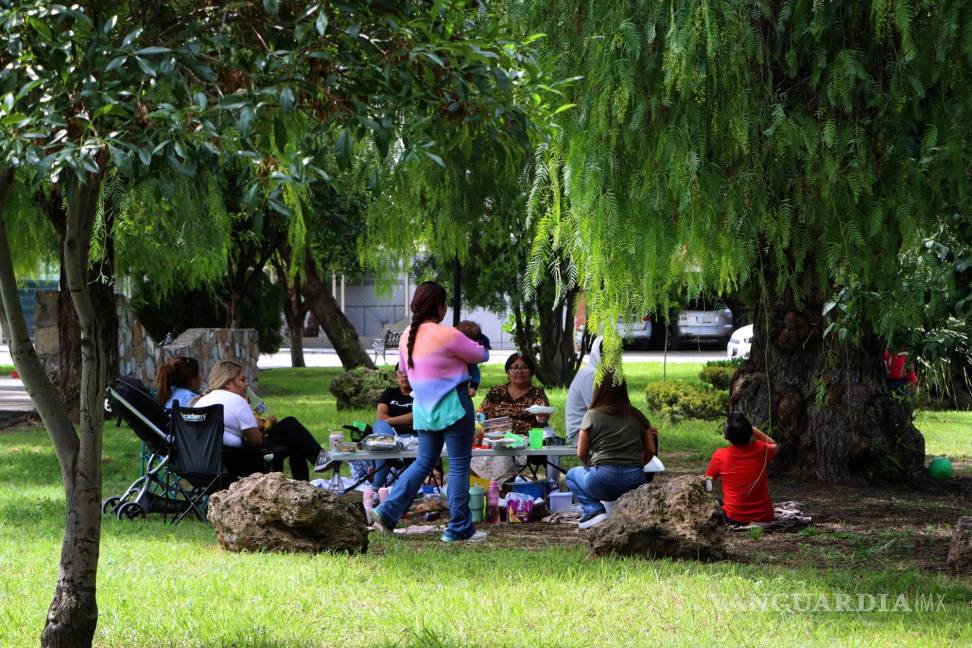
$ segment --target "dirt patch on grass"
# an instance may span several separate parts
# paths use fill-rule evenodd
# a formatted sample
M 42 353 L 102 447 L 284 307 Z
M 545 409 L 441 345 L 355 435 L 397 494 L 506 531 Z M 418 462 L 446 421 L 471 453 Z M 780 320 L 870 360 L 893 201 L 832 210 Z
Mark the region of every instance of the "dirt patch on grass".
M 40 423 L 40 419 L 36 412 L 6 411 L 0 411 L 0 433 L 11 431 L 24 427 L 36 426 Z
M 729 547 L 733 560 L 791 566 L 806 565 L 829 568 L 845 568 L 862 567 L 888 569 L 916 569 L 935 572 L 944 572 L 953 523 L 962 515 L 972 515 L 972 479 L 963 476 L 946 485 L 931 485 L 923 491 L 885 486 L 835 485 L 793 480 L 771 480 L 771 494 L 776 501 L 795 500 L 805 503 L 814 519 L 813 526 L 796 533 L 788 534 L 766 533 L 757 538 L 742 532 L 730 533 Z
M 961 477 L 945 485 L 931 484 L 926 490 L 913 490 L 891 486 L 837 485 L 788 479 L 770 480 L 771 495 L 775 501 L 794 500 L 803 502 L 814 521 L 812 526 L 797 533 L 766 533 L 730 532 L 727 538 L 729 559 L 736 562 L 794 567 L 807 566 L 822 568 L 859 568 L 897 570 L 915 569 L 927 572 L 944 572 L 952 526 L 961 515 L 972 515 L 972 478 Z M 535 522 L 528 524 L 502 524 L 484 528 L 488 532 L 490 545 L 510 548 L 537 549 L 555 546 L 586 546 L 588 534 L 572 525 Z M 668 472 L 658 478 L 662 480 L 681 474 L 703 474 L 705 465 L 672 457 L 668 462 Z M 418 547 L 438 542 L 439 533 L 398 537 Z M 405 520 L 402 524 L 430 524 L 417 517 Z

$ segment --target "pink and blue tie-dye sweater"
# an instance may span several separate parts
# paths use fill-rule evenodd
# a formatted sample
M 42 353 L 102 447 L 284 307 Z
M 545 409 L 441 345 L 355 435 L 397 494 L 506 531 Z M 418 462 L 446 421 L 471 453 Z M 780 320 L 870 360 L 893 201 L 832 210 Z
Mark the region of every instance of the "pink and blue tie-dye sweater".
M 413 390 L 413 429 L 432 431 L 444 429 L 459 420 L 465 413 L 455 388 L 471 379 L 467 365 L 485 362 L 489 357 L 489 352 L 454 328 L 430 322 L 421 324 L 416 337 L 412 355 L 413 367 L 408 367 L 408 330 L 401 335 L 399 351 L 399 366 L 405 370 Z

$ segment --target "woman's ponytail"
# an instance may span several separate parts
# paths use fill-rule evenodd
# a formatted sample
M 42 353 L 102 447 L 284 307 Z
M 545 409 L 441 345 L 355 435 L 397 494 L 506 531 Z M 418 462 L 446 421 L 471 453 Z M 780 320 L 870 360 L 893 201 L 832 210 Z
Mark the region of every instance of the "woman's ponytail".
M 158 369 L 155 380 L 157 391 L 157 397 L 160 403 L 166 403 L 171 396 L 173 388 L 178 387 L 187 388 L 200 373 L 198 361 L 190 357 L 177 357 L 162 365 Z
M 155 380 L 157 391 L 157 400 L 161 403 L 165 403 L 169 400 L 171 393 L 172 378 L 175 372 L 175 366 L 171 363 L 167 363 L 162 365 L 158 368 Z
M 438 321 L 440 309 L 446 304 L 446 290 L 436 282 L 428 281 L 422 283 L 417 287 L 410 304 L 412 315 L 407 342 L 407 364 L 409 368 L 414 368 L 412 355 L 417 335 L 420 325 L 426 321 L 433 320 Z

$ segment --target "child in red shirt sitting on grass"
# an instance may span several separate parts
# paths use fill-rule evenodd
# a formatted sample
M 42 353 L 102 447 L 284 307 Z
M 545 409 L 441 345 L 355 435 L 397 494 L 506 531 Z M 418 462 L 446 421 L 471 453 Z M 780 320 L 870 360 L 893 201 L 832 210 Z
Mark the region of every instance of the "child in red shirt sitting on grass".
M 752 425 L 742 413 L 731 413 L 724 427 L 724 436 L 732 445 L 715 450 L 706 473 L 707 478 L 720 479 L 722 483 L 723 509 L 727 524 L 745 525 L 754 522 L 772 522 L 774 518 L 774 508 L 769 495 L 767 474 L 768 464 L 777 454 L 777 443 Z

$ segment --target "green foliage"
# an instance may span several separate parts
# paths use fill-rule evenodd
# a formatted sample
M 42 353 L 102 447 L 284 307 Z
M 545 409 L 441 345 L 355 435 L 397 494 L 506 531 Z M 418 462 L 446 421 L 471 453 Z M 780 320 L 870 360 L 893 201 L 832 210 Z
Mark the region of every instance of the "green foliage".
M 700 380 L 705 383 L 712 385 L 716 390 L 728 390 L 732 377 L 735 373 L 736 369 L 745 361 L 744 358 L 738 357 L 736 358 L 721 360 L 714 360 L 706 362 L 699 375 Z
M 38 276 L 58 267 L 59 258 L 57 233 L 22 181 L 11 194 L 2 215 L 5 221 L 11 256 L 17 276 L 23 278 Z
M 728 411 L 728 392 L 700 387 L 685 383 L 667 382 L 652 382 L 645 389 L 645 398 L 648 409 L 659 413 L 673 423 L 686 419 L 714 420 L 725 416 Z
M 742 357 L 735 357 L 719 360 L 713 360 L 707 361 L 704 365 L 704 367 L 713 367 L 730 368 L 735 369 L 742 365 L 747 360 Z
M 145 280 L 135 284 L 135 290 L 131 303 L 139 320 L 154 339 L 160 342 L 168 332 L 178 335 L 189 327 L 220 328 L 226 324 L 226 310 L 218 295 L 220 287 L 216 284 L 191 287 L 175 284 L 162 293 L 153 282 Z M 280 305 L 285 297 L 280 283 L 272 283 L 266 275 L 261 273 L 243 299 L 239 306 L 239 327 L 257 329 L 260 353 L 276 353 L 284 340 L 281 334 L 282 316 Z
M 217 176 L 201 172 L 195 179 L 175 176 L 146 179 L 125 191 L 120 199 L 114 225 L 116 271 L 122 275 L 151 278 L 154 298 L 161 299 L 174 292 L 207 286 L 226 273 L 231 219 L 225 208 L 223 193 Z
M 388 388 L 395 387 L 397 383 L 392 372 L 358 367 L 333 378 L 330 385 L 330 392 L 337 399 L 337 410 L 374 408 L 375 404 L 383 391 Z
M 735 367 L 717 366 L 712 366 L 707 364 L 700 372 L 699 377 L 702 382 L 712 385 L 716 390 L 728 390 L 732 377 L 735 373 Z
M 562 115 L 563 135 L 545 150 L 544 166 L 557 170 L 544 181 L 552 189 L 534 211 L 539 217 L 536 257 L 560 246 L 569 251 L 585 293 L 591 325 L 609 338 L 617 337 L 616 318 L 630 312 L 666 311 L 672 287 L 698 279 L 709 291 L 729 292 L 750 276 L 772 277 L 769 300 L 788 290 L 799 308 L 810 295 L 827 298 L 849 285 L 877 294 L 890 293 L 898 282 L 899 254 L 935 230 L 948 212 L 968 213 L 967 177 L 970 137 L 972 7 L 956 0 L 914 8 L 906 3 L 783 2 L 755 5 L 729 0 L 695 0 L 671 4 L 624 0 L 607 3 L 544 2 L 508 3 L 514 20 L 526 29 L 544 31 L 544 56 L 556 63 L 559 76 L 583 75 L 566 97 L 576 108 Z M 884 302 L 862 299 L 857 322 L 878 322 Z

